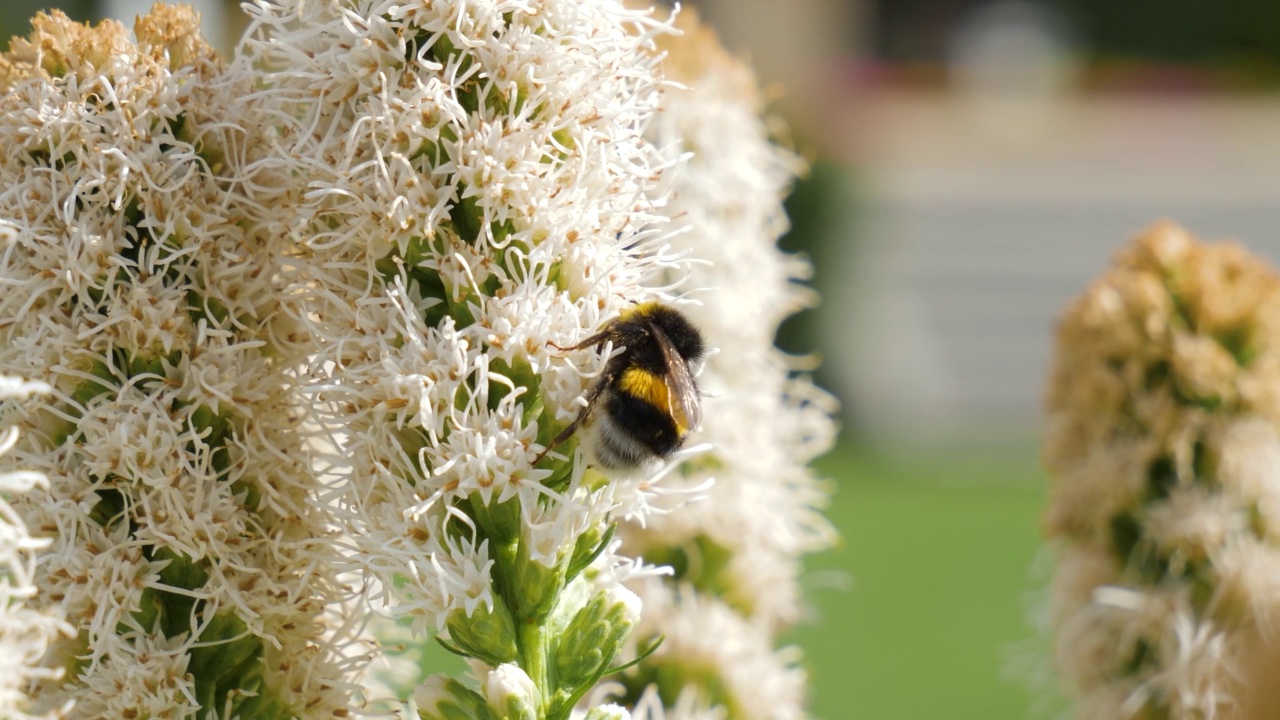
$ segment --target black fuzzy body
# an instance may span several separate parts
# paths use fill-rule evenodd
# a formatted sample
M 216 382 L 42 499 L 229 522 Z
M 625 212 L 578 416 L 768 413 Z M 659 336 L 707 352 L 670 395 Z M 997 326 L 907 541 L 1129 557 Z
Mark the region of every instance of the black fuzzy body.
M 692 366 L 701 362 L 706 355 L 705 343 L 699 330 L 679 312 L 667 306 L 656 303 L 644 303 L 624 313 L 604 331 L 597 345 L 612 342 L 613 346 L 626 348 L 611 359 L 605 370 L 605 377 L 619 377 L 629 367 L 636 367 L 657 376 L 666 376 L 668 372 L 664 358 L 656 341 L 652 336 L 650 324 L 657 327 L 666 337 L 685 363 Z
M 615 471 L 636 469 L 670 456 L 681 447 L 686 436 L 670 413 L 641 397 L 629 393 L 621 382 L 625 373 L 638 370 L 670 383 L 671 370 L 654 333 L 655 328 L 662 334 L 684 364 L 690 366 L 698 364 L 706 356 L 705 344 L 700 332 L 682 314 L 670 307 L 656 303 L 645 303 L 625 312 L 606 329 L 599 344 L 607 342 L 624 349 L 610 360 L 600 382 L 609 384 L 599 417 L 594 423 L 590 446 L 597 464 Z
M 569 349 L 602 348 L 607 344 L 619 350 L 608 362 L 603 373 L 587 395 L 587 407 L 548 446 L 537 459 L 572 435 L 579 426 L 585 426 L 588 434 L 584 443 L 593 464 L 618 474 L 640 471 L 670 456 L 680 448 L 689 432 L 700 420 L 699 392 L 690 370 L 706 358 L 706 345 L 699 330 L 679 312 L 661 303 L 648 302 L 626 310 L 601 331 Z

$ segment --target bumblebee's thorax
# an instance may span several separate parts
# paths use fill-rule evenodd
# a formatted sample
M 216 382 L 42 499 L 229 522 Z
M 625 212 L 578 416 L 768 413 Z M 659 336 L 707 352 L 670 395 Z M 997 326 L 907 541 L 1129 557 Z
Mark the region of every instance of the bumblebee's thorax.
M 667 372 L 664 359 L 660 348 L 652 337 L 648 322 L 640 321 L 615 328 L 610 334 L 610 340 L 615 348 L 621 347 L 625 349 L 610 360 L 606 372 L 611 375 L 620 374 L 630 368 L 636 368 L 653 375 L 662 376 Z
M 659 329 L 686 363 L 696 364 L 702 360 L 706 352 L 701 333 L 679 312 L 661 303 L 650 302 L 637 305 L 621 314 L 609 329 L 608 338 L 616 347 L 625 346 L 631 363 L 657 374 L 665 374 L 665 363 L 659 347 L 651 336 L 651 324 Z

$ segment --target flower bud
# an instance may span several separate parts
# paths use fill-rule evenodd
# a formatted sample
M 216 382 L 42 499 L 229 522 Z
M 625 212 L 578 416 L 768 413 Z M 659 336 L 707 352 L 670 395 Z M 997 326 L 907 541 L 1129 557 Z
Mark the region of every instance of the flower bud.
M 466 687 L 458 681 L 443 674 L 431 675 L 415 689 L 414 698 L 420 720 L 495 720 L 484 699 L 480 694 Z
M 605 524 L 601 523 L 592 525 L 585 529 L 575 542 L 572 558 L 569 564 L 567 581 L 571 581 L 599 555 L 603 548 L 613 537 L 616 527 L 613 523 Z
M 446 621 L 451 643 L 466 654 L 490 665 L 497 665 L 515 660 L 518 654 L 515 627 L 510 613 L 502 599 L 494 599 L 492 607 L 480 602 L 469 615 L 463 608 L 453 610 Z
M 512 663 L 498 665 L 487 677 L 485 690 L 489 706 L 495 716 L 508 720 L 535 720 L 539 717 L 540 697 L 537 689 L 532 680 L 519 666 Z
M 512 499 L 502 502 L 491 502 L 486 504 L 478 494 L 472 496 L 471 503 L 475 518 L 488 536 L 496 541 L 504 542 L 518 537 L 521 525 L 520 520 L 520 504 L 518 500 Z
M 526 524 L 523 530 L 518 556 L 514 569 L 514 592 L 517 605 L 515 612 L 522 620 L 539 620 L 546 617 L 556 603 L 559 594 L 566 584 L 564 540 L 552 527 L 530 526 Z
M 565 686 L 579 685 L 593 681 L 603 672 L 619 651 L 639 619 L 641 607 L 640 598 L 623 587 L 612 587 L 595 595 L 574 617 L 564 631 L 563 638 L 556 655 L 556 668 L 560 679 Z

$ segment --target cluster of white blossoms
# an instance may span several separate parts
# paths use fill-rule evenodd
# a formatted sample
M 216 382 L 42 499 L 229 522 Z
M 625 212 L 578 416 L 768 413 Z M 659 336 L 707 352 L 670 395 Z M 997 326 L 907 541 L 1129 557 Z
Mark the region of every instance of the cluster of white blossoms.
M 666 718 L 725 717 L 770 720 L 805 717 L 806 684 L 796 648 L 775 649 L 775 634 L 800 617 L 798 580 L 802 555 L 830 547 L 836 534 L 821 513 L 829 491 L 807 466 L 834 442 L 833 399 L 795 372 L 795 362 L 773 345 L 780 322 L 812 301 L 812 291 L 800 284 L 810 270 L 805 260 L 784 254 L 776 244 L 788 227 L 782 201 L 803 165 L 793 154 L 772 141 L 753 73 L 721 48 L 713 33 L 687 11 L 680 16 L 681 35 L 662 39 L 666 75 L 684 86 L 667 91 L 648 136 L 670 156 L 690 155 L 675 172 L 665 212 L 682 231 L 671 244 L 691 260 L 681 285 L 696 302 L 684 310 L 716 350 L 698 379 L 707 397 L 702 429 L 691 441 L 709 444 L 709 451 L 685 462 L 667 483 L 706 498 L 624 526 L 624 552 L 675 568 L 672 578 L 638 580 L 633 586 L 645 602 L 638 642 L 665 634 L 665 643 L 623 681 L 635 699 L 650 682 L 660 685 L 660 696 L 674 699 Z M 673 491 L 667 498 L 680 502 L 687 496 Z
M 1276 718 L 1280 703 L 1274 684 L 1280 626 L 1280 275 L 1238 244 L 1204 245 L 1173 225 L 1160 223 L 1144 232 L 1068 310 L 1061 322 L 1049 394 L 1045 457 L 1055 480 L 1044 526 L 1059 553 L 1050 606 L 1058 670 L 1081 718 L 1198 720 Z
M 799 614 L 795 582 L 800 555 L 829 544 L 833 534 L 818 512 L 826 493 L 804 465 L 831 442 L 830 399 L 794 374 L 772 342 L 778 323 L 805 302 L 804 265 L 775 249 L 786 222 L 779 202 L 800 164 L 768 141 L 753 80 L 708 41 L 693 42 L 685 56 L 712 55 L 678 90 L 664 80 L 658 37 L 671 32 L 668 21 L 615 0 L 487 0 L 480 2 L 258 0 L 236 57 L 224 67 L 198 36 L 193 13 L 159 6 L 137 23 L 135 41 L 115 22 L 88 28 L 58 15 L 38 18 L 31 41 L 17 41 L 2 63 L 0 222 L 11 232 L 0 266 L 0 371 L 47 383 L 48 396 L 5 405 L 4 418 L 24 433 L 11 461 L 50 478 L 14 502 L 23 522 L 52 541 L 35 582 L 38 601 L 63 613 L 77 635 L 46 656 L 33 711 L 71 706 L 71 717 L 325 718 L 394 707 L 362 673 L 380 638 L 365 636 L 371 607 L 469 659 L 473 678 L 413 677 L 412 710 L 425 720 L 801 716 L 805 679 L 792 650 L 776 650 L 774 635 Z M 547 452 L 620 347 L 573 349 L 637 302 L 678 304 L 721 350 L 703 372 L 708 450 L 690 449 L 655 476 L 609 477 L 590 466 L 575 437 Z M 628 660 L 639 663 L 612 698 L 601 688 Z M 659 666 L 681 671 L 678 688 L 657 681 Z
M 636 302 L 665 298 L 658 284 L 683 265 L 664 245 L 667 229 L 658 224 L 665 159 L 643 135 L 659 101 L 660 83 L 651 39 L 663 23 L 615 2 L 409 3 L 367 0 L 343 6 L 300 2 L 258 6 L 240 60 L 268 71 L 256 105 L 260 120 L 277 131 L 278 196 L 261 204 L 276 210 L 299 248 L 294 260 L 305 295 L 301 320 L 315 340 L 308 392 L 332 448 L 329 505 L 347 535 L 352 563 L 370 580 L 373 600 L 477 663 L 479 690 L 443 676 L 430 677 L 415 694 L 422 718 L 451 717 L 449 707 L 466 707 L 468 717 L 504 717 L 508 700 L 523 709 L 510 717 L 564 718 L 612 666 L 640 612 L 639 602 L 619 582 L 645 568 L 618 553 L 612 523 L 646 512 L 650 494 L 643 482 L 605 478 L 583 466 L 571 441 L 535 466 L 539 453 L 582 409 L 576 402 L 600 374 L 609 356 L 589 350 L 564 352 Z
M 27 691 L 32 684 L 57 679 L 58 669 L 41 667 L 44 657 L 52 643 L 75 632 L 50 609 L 36 609 L 33 601 L 38 591 L 35 580 L 38 559 L 36 553 L 50 544 L 50 539 L 32 537 L 19 513 L 6 501 L 46 484 L 45 476 L 29 471 L 0 472 L 0 717 L 16 720 L 35 720 L 41 717 L 54 717 L 54 712 L 33 716 L 26 711 L 32 706 Z M 26 382 L 7 376 L 0 376 L 0 399 L 18 398 L 49 390 L 43 384 Z M 0 439 L 0 456 L 9 451 L 17 441 L 17 431 L 11 427 Z
M 0 61 L 0 221 L 5 235 L 0 262 L 0 371 L 45 383 L 50 392 L 6 404 L 3 422 L 21 429 L 21 440 L 6 459 L 13 467 L 43 473 L 49 481 L 11 501 L 30 531 L 52 541 L 43 552 L 32 608 L 56 608 L 75 631 L 43 660 L 50 669 L 32 689 L 34 713 L 70 706 L 70 718 L 186 717 L 215 711 L 222 717 L 335 717 L 348 711 L 338 640 L 322 620 L 337 596 L 333 543 L 322 517 L 308 502 L 316 483 L 295 430 L 300 420 L 284 373 L 307 348 L 281 311 L 280 242 L 247 222 L 240 167 L 253 143 L 231 120 L 252 82 L 231 80 L 198 32 L 198 17 L 188 8 L 157 7 L 129 30 L 112 20 L 89 28 L 58 13 L 36 16 L 30 39 L 15 39 Z

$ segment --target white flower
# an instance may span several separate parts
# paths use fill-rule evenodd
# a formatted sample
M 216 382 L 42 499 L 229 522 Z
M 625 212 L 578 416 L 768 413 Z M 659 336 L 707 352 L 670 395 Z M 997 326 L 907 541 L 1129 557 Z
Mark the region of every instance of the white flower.
M 97 664 L 95 671 L 84 680 L 85 690 L 77 695 L 76 716 L 90 718 L 124 717 L 136 712 L 145 713 L 142 717 L 189 716 L 200 713 L 201 707 L 196 694 L 196 682 L 190 666 L 191 658 L 190 649 L 180 640 L 169 640 L 160 636 L 145 634 L 129 648 L 137 655 L 126 660 L 116 660 L 116 655 Z
M 309 500 L 318 482 L 305 460 L 286 369 L 300 361 L 298 336 L 281 307 L 280 263 L 286 239 L 252 222 L 252 202 L 239 191 L 259 181 L 243 169 L 265 138 L 251 137 L 235 122 L 254 79 L 227 74 L 197 32 L 199 19 L 190 9 L 158 6 L 135 24 L 136 44 L 121 24 L 78 25 L 59 13 L 36 17 L 31 40 L 16 40 L 0 62 L 0 139 L 8 150 L 0 161 L 0 223 L 6 236 L 0 268 L 0 370 L 39 379 L 52 390 L 41 398 L 5 404 L 5 418 L 23 430 L 12 462 L 48 476 L 48 488 L 35 488 L 13 503 L 24 522 L 52 540 L 35 581 L 38 607 L 60 610 L 79 636 L 49 652 L 49 668 L 71 668 L 59 679 L 46 672 L 36 690 L 45 709 L 74 701 L 73 717 L 154 717 L 229 709 L 267 719 L 304 707 L 317 714 L 346 708 L 345 669 L 338 657 L 348 626 L 328 624 L 340 598 L 329 528 Z
M 641 695 L 631 716 L 637 720 L 726 720 L 729 710 L 723 705 L 711 703 L 696 686 L 690 685 L 681 690 L 674 703 L 669 706 L 664 705 L 657 686 L 651 684 Z
M 292 309 L 317 346 L 308 367 L 309 396 L 335 481 L 326 498 L 350 543 L 350 561 L 372 578 L 376 601 L 484 664 L 508 667 L 517 641 L 521 663 L 538 653 L 583 671 L 573 681 L 594 684 L 614 650 L 582 662 L 557 656 L 553 633 L 593 594 L 644 570 L 617 553 L 607 530 L 616 517 L 642 513 L 649 502 L 642 482 L 607 481 L 569 456 L 532 464 L 552 438 L 581 411 L 577 403 L 609 359 L 603 353 L 556 351 L 580 342 L 632 303 L 665 297 L 654 284 L 684 263 L 664 249 L 659 177 L 669 164 L 643 136 L 657 105 L 659 84 L 650 37 L 662 24 L 613 0 L 404 4 L 393 0 L 359 0 L 341 5 L 292 1 L 257 5 L 240 63 L 265 70 L 250 122 L 276 133 L 276 152 L 258 160 L 257 170 L 278 179 L 255 194 L 262 225 L 283 228 L 298 243 L 289 278 L 306 304 Z M 535 665 L 519 665 L 546 699 L 569 703 L 581 687 L 549 687 Z M 437 681 L 425 694 L 472 698 L 454 686 Z M 617 617 L 600 621 L 617 630 Z
M 30 683 L 58 678 L 59 670 L 41 666 L 45 654 L 53 643 L 75 632 L 55 614 L 38 610 L 30 605 L 38 591 L 36 586 L 37 552 L 50 545 L 49 539 L 32 537 L 20 516 L 7 501 L 19 495 L 47 485 L 46 478 L 38 473 L 17 470 L 0 473 L 0 716 L 17 720 L 40 717 L 29 713 L 32 704 L 27 692 Z M 0 398 L 21 398 L 33 393 L 47 392 L 49 388 L 41 383 L 28 382 L 9 376 L 0 376 Z M 0 438 L 0 455 L 7 453 L 17 440 L 17 430 L 11 429 Z
M 286 3 L 258 8 L 245 57 L 261 66 L 288 68 L 269 76 L 259 100 L 266 121 L 298 117 L 281 135 L 290 152 L 270 162 L 294 162 L 301 187 L 280 189 L 294 203 L 283 210 L 303 220 L 296 233 L 313 255 L 297 263 L 314 301 L 305 319 L 321 346 L 311 365 L 328 426 L 344 428 L 343 456 L 360 506 L 349 529 L 364 553 L 387 553 L 389 539 L 378 527 L 395 516 L 380 506 L 410 510 L 405 522 L 442 524 L 450 503 L 473 496 L 488 504 L 516 498 L 529 509 L 548 496 L 547 471 L 529 467 L 554 422 L 564 423 L 576 413 L 573 403 L 603 366 L 604 357 L 561 357 L 547 343 L 572 344 L 629 304 L 649 296 L 642 283 L 671 261 L 627 240 L 655 219 L 647 196 L 661 161 L 640 135 L 657 99 L 652 63 L 635 31 L 648 32 L 649 19 L 611 3 L 453 4 L 414 7 L 388 2 L 363 2 L 341 13 L 325 5 Z
M 585 715 L 586 720 L 631 720 L 632 716 L 626 708 L 615 704 L 610 703 L 593 708 Z
M 675 713 L 675 717 L 709 717 L 718 706 L 727 716 L 763 720 L 796 720 L 807 717 L 804 711 L 807 677 L 800 665 L 797 648 L 774 649 L 774 639 L 766 626 L 751 623 L 723 601 L 685 588 L 675 589 L 654 579 L 639 585 L 645 611 L 636 636 L 643 639 L 665 634 L 665 639 L 651 657 L 651 663 L 662 668 L 658 686 L 663 695 L 688 695 L 688 707 Z

